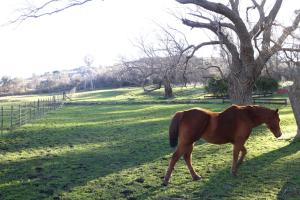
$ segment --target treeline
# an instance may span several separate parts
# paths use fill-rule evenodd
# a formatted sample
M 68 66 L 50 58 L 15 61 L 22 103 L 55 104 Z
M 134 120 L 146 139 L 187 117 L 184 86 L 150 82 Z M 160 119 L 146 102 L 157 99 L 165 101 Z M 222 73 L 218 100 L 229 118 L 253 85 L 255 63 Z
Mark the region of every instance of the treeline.
M 33 74 L 30 78 L 14 78 L 7 76 L 0 77 L 0 96 L 25 94 L 46 93 L 61 92 L 69 90 L 75 87 L 81 91 L 105 88 L 115 88 L 132 86 L 143 87 L 146 92 L 151 90 L 151 88 L 158 88 L 166 85 L 171 88 L 173 85 L 196 84 L 205 82 L 207 78 L 212 76 L 217 73 L 215 69 L 200 69 L 208 63 L 213 63 L 221 62 L 217 59 L 209 58 L 195 58 L 191 59 L 188 65 L 179 65 L 171 69 L 173 58 L 163 57 L 157 57 L 155 58 L 143 58 L 133 61 L 122 62 L 120 64 L 108 67 L 82 67 L 69 70 L 48 72 L 41 75 L 37 75 Z
M 84 68 L 76 69 L 78 70 L 62 71 L 63 72 L 58 71 L 48 72 L 42 75 L 34 75 L 31 77 L 26 79 L 20 78 L 12 78 L 8 76 L 3 76 L 0 80 L 0 96 L 15 95 L 24 94 L 47 93 L 60 92 L 67 91 L 75 87 L 79 90 L 90 90 L 98 88 L 109 87 L 117 87 L 128 86 L 128 83 L 117 78 L 105 73 L 98 73 L 96 68 L 88 70 L 83 70 Z
M 133 86 L 143 88 L 145 92 L 150 92 L 163 87 L 165 88 L 165 97 L 172 97 L 172 87 L 175 85 L 194 85 L 201 84 L 207 85 L 208 91 L 214 93 L 227 93 L 227 88 L 226 77 L 228 69 L 221 58 L 202 58 L 192 57 L 187 64 L 184 59 L 179 60 L 175 57 L 154 57 L 150 58 L 143 58 L 132 61 L 124 61 L 117 65 L 109 67 L 82 67 L 69 70 L 48 72 L 41 75 L 33 75 L 29 78 L 25 79 L 19 78 L 12 78 L 4 75 L 0 80 L 0 96 L 11 95 L 60 92 L 67 91 L 75 87 L 79 91 L 91 90 L 105 88 L 115 88 Z M 271 77 L 277 81 L 283 78 L 279 75 L 280 67 L 270 67 L 262 73 L 266 76 Z M 176 61 L 176 66 L 173 62 Z M 286 67 L 284 70 L 287 71 Z

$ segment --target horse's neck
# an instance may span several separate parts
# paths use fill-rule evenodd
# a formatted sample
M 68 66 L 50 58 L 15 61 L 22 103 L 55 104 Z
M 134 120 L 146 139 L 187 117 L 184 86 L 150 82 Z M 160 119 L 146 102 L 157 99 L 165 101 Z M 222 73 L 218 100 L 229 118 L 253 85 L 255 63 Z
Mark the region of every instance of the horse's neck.
M 250 115 L 251 120 L 253 121 L 254 127 L 256 127 L 266 122 L 268 118 L 269 112 L 269 110 L 265 108 L 261 107 L 255 107 L 256 108 L 252 108 L 250 111 L 251 114 Z

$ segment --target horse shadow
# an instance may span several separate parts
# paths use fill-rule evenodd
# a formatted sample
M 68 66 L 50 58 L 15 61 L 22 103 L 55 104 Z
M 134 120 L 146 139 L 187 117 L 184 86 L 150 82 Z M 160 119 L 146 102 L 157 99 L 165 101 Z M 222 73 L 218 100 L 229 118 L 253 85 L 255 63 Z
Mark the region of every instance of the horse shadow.
M 299 167 L 300 161 L 292 162 L 278 163 L 277 161 L 296 153 L 300 150 L 300 142 L 290 142 L 288 145 L 261 155 L 252 159 L 244 161 L 240 168 L 238 177 L 231 176 L 230 171 L 230 167 L 225 168 L 214 175 L 197 191 L 193 191 L 192 196 L 195 197 L 199 197 L 202 199 L 218 199 L 231 198 L 239 196 L 253 198 L 261 192 L 269 189 L 273 189 L 274 186 L 280 189 L 277 199 L 286 199 L 287 196 L 291 195 L 295 195 L 295 191 L 289 189 L 288 193 L 286 188 L 290 186 L 291 180 L 295 182 L 300 179 Z M 287 180 L 280 180 L 280 177 L 285 177 Z M 295 187 L 298 189 L 298 199 L 299 197 L 299 187 Z M 287 182 L 282 186 L 283 181 Z

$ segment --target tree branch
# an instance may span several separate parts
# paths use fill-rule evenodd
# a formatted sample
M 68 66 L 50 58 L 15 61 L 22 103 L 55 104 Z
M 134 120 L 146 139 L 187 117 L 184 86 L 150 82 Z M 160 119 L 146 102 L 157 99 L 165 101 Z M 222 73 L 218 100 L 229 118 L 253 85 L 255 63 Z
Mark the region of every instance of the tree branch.
M 282 51 L 287 52 L 285 51 L 292 52 L 300 52 L 300 48 L 281 48 L 280 51 Z
M 230 2 L 232 10 L 238 15 L 239 15 L 239 9 L 238 11 L 239 7 L 239 0 L 231 0 L 228 2 Z
M 216 45 L 220 44 L 220 41 L 211 41 L 209 42 L 204 42 L 196 46 L 195 45 L 191 45 L 189 46 L 185 49 L 184 50 L 184 51 L 188 51 L 188 50 L 193 48 L 193 49 L 192 53 L 188 56 L 186 57 L 189 59 L 193 57 L 196 51 L 200 49 L 202 47 L 210 45 Z
M 249 33 L 251 38 L 256 37 L 260 36 L 259 35 L 263 30 L 263 22 L 265 18 L 264 7 L 266 0 L 263 0 L 260 5 L 255 1 L 257 0 L 252 0 L 252 2 L 254 6 L 254 7 L 258 9 L 259 15 L 260 16 L 258 22 L 257 22 Z
M 220 75 L 222 79 L 226 79 L 226 76 L 225 78 L 224 74 L 219 66 L 211 65 L 212 66 L 208 66 L 204 68 L 201 67 L 200 69 L 205 70 L 209 70 L 207 69 L 213 68 L 217 69 L 220 74 Z
M 223 4 L 219 3 L 216 3 L 204 0 L 196 0 L 198 1 L 192 0 L 175 0 L 178 2 L 182 4 L 194 4 L 199 6 L 205 9 L 222 15 L 226 17 L 233 22 L 236 27 L 237 31 L 238 29 L 239 31 L 235 33 L 239 36 L 239 39 L 245 43 L 247 43 L 251 44 L 251 41 L 249 36 L 248 31 L 244 23 L 238 14 Z
M 63 11 L 76 6 L 80 6 L 89 2 L 94 1 L 92 0 L 69 0 L 65 5 L 58 7 L 55 5 L 62 1 L 60 0 L 50 0 L 41 5 L 36 7 L 32 6 L 30 6 L 26 8 L 20 9 L 20 11 L 22 14 L 20 16 L 13 20 L 9 21 L 10 24 L 17 23 L 21 23 L 26 20 L 32 18 L 38 18 L 49 15 L 52 15 Z
M 263 27 L 264 31 L 263 33 L 262 48 L 263 52 L 268 52 L 270 47 L 271 36 L 272 32 L 271 33 L 272 29 L 273 23 L 275 19 L 282 4 L 282 0 L 276 0 L 276 1 L 268 16 L 265 19 L 263 23 Z
M 187 19 L 183 19 L 183 24 L 184 24 L 193 28 L 195 27 L 198 28 L 204 28 L 208 29 L 216 34 L 219 38 L 220 39 L 219 44 L 220 44 L 224 43 L 229 51 L 230 51 L 231 55 L 237 57 L 238 59 L 239 55 L 238 51 L 235 45 L 231 42 L 228 39 L 223 33 L 219 31 L 219 27 L 217 25 L 219 24 L 213 23 L 204 23 L 191 21 Z
M 284 42 L 289 35 L 291 35 L 291 33 L 297 29 L 300 22 L 300 11 L 295 18 L 292 25 L 288 27 L 287 27 L 283 30 L 281 35 L 278 39 L 274 45 L 270 50 L 270 55 L 272 55 L 281 49 Z

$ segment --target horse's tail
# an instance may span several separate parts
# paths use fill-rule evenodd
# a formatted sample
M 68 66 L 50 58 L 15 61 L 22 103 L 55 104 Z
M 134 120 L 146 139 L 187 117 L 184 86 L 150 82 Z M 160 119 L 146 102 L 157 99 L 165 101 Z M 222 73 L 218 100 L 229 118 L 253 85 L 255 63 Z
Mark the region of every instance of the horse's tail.
M 169 138 L 170 146 L 172 147 L 176 147 L 178 143 L 178 138 L 179 126 L 181 118 L 182 118 L 183 112 L 177 112 L 172 119 L 169 127 Z

